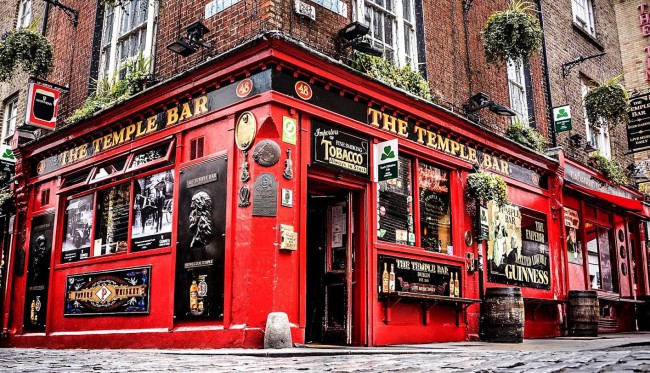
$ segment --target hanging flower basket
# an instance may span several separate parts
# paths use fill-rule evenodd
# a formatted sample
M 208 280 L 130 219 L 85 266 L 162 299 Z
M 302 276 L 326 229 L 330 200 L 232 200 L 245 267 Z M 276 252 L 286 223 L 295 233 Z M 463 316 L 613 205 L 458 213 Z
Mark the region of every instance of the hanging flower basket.
M 542 46 L 543 32 L 538 19 L 532 13 L 537 11 L 531 2 L 511 0 L 507 10 L 495 12 L 489 17 L 486 25 L 481 35 L 484 43 L 484 52 L 487 62 L 495 65 L 501 62 L 516 61 L 523 60 L 526 64 L 532 55 L 536 53 Z
M 624 87 L 620 84 L 621 75 L 602 82 L 597 81 L 595 86 L 588 91 L 584 98 L 584 103 L 589 123 L 593 125 L 599 125 L 604 122 L 612 128 L 619 124 L 626 124 L 628 119 L 629 97 L 627 92 Z
M 595 169 L 599 171 L 608 179 L 612 182 L 621 185 L 628 185 L 629 180 L 625 171 L 618 161 L 614 159 L 608 159 L 597 152 L 589 156 L 589 164 Z
M 508 192 L 507 185 L 502 177 L 498 175 L 482 171 L 476 173 L 470 174 L 467 179 L 467 187 L 466 192 L 467 196 L 476 200 L 481 200 L 486 203 L 492 201 L 496 203 L 500 208 L 508 204 Z
M 524 125 L 519 122 L 515 122 L 508 128 L 506 132 L 506 136 L 510 139 L 526 147 L 537 151 L 542 153 L 546 150 L 547 144 L 546 139 L 533 128 Z
M 52 44 L 42 35 L 34 29 L 28 28 L 14 29 L 4 35 L 3 39 L 0 43 L 0 81 L 6 81 L 12 77 L 16 65 L 22 65 L 22 69 L 31 76 L 36 77 L 46 77 L 52 69 L 53 51 Z

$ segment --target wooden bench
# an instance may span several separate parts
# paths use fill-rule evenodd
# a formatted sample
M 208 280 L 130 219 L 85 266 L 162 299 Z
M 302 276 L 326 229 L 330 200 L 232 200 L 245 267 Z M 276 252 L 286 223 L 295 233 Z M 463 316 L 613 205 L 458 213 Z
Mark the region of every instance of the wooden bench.
M 626 298 L 622 298 L 617 294 L 602 294 L 598 293 L 598 299 L 607 301 L 624 303 L 641 304 L 645 303 L 645 301 Z
M 429 311 L 438 304 L 454 305 L 455 309 L 455 318 L 456 326 L 459 326 L 459 314 L 472 304 L 481 303 L 481 299 L 475 299 L 443 296 L 439 295 L 425 294 L 409 292 L 393 292 L 395 293 L 381 294 L 379 298 L 384 304 L 385 315 L 384 322 L 389 325 L 391 318 L 391 307 L 402 301 L 421 304 L 423 315 L 422 321 L 425 326 L 430 322 Z

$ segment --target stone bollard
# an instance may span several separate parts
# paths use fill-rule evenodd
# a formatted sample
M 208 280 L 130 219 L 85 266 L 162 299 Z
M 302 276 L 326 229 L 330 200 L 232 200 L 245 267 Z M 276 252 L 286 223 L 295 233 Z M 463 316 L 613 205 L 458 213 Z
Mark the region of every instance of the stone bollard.
M 292 342 L 290 326 L 287 314 L 283 312 L 273 312 L 268 315 L 264 337 L 264 348 L 267 349 L 271 348 L 275 349 L 284 348 L 292 348 Z

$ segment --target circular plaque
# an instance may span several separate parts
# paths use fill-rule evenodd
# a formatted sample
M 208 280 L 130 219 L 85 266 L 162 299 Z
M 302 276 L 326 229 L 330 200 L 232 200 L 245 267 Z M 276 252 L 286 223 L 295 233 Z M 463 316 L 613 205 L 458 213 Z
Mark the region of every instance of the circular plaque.
M 471 246 L 473 242 L 473 239 L 470 231 L 468 230 L 469 231 L 465 231 L 464 238 L 465 238 L 465 242 L 467 246 Z
M 253 143 L 255 139 L 256 135 L 257 125 L 255 117 L 252 113 L 247 111 L 241 114 L 235 125 L 235 141 L 237 146 L 240 150 L 245 151 L 249 149 Z
M 279 161 L 281 152 L 280 146 L 272 140 L 262 140 L 255 146 L 252 157 L 258 164 L 265 167 L 269 167 L 276 164 Z

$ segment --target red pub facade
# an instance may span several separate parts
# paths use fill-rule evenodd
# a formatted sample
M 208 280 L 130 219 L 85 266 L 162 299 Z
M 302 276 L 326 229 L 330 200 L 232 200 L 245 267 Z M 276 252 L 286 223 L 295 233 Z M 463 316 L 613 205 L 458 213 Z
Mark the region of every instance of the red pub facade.
M 288 314 L 294 343 L 314 342 L 368 346 L 478 339 L 482 293 L 489 287 L 521 287 L 525 306 L 525 338 L 559 337 L 565 329 L 567 291 L 598 288 L 601 299 L 601 332 L 635 330 L 637 300 L 650 294 L 642 206 L 637 192 L 590 181 L 600 178 L 592 170 L 565 160 L 560 150 L 555 158 L 538 154 L 484 129 L 457 114 L 384 85 L 272 32 L 234 51 L 154 87 L 80 125 L 62 129 L 17 150 L 18 208 L 3 310 L 4 345 L 10 346 L 107 348 L 262 347 L 267 314 L 280 311 Z M 478 206 L 465 195 L 466 179 L 477 168 L 503 176 L 509 186 L 509 207 Z M 378 163 L 398 160 L 395 179 L 376 181 Z M 476 238 L 480 232 L 487 234 L 480 245 Z

